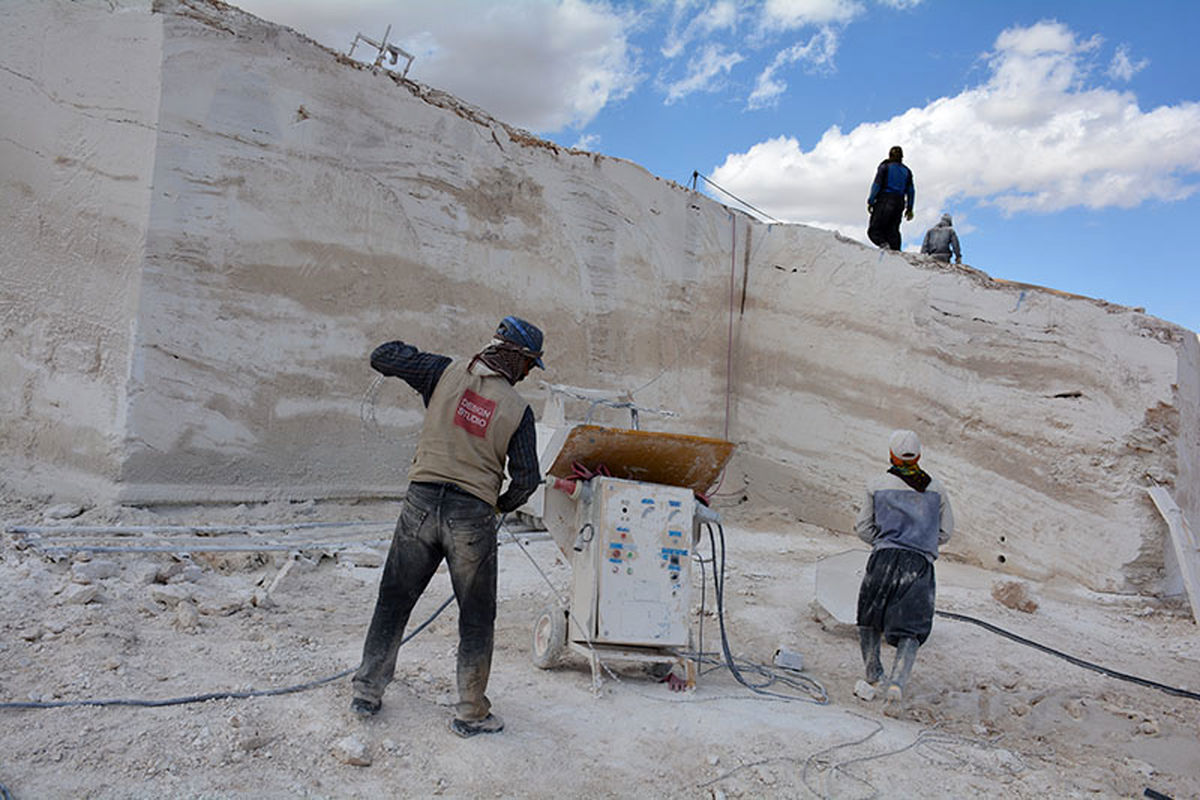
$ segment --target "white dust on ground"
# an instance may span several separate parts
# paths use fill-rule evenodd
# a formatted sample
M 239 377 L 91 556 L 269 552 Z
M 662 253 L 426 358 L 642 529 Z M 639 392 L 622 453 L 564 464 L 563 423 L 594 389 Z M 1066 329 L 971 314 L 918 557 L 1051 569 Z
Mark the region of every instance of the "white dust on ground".
M 703 672 L 695 692 L 671 693 L 636 665 L 613 664 L 597 694 L 585 659 L 574 655 L 556 670 L 538 671 L 528 658 L 532 621 L 553 593 L 534 563 L 562 590 L 570 574 L 553 543 L 531 535 L 524 549 L 510 542 L 501 548 L 496 649 L 489 695 L 508 725 L 502 734 L 462 740 L 449 733 L 457 633 L 454 606 L 402 649 L 382 713 L 365 723 L 348 714 L 348 678 L 297 694 L 151 708 L 99 707 L 0 711 L 0 780 L 15 797 L 516 797 L 866 797 L 876 791 L 886 796 L 1140 796 L 1147 786 L 1175 797 L 1200 796 L 1200 702 L 1104 676 L 963 622 L 940 618 L 918 657 L 907 701 L 897 719 L 852 695 L 862 668 L 853 629 L 819 623 L 812 611 L 816 561 L 859 545 L 858 540 L 771 514 L 734 513 L 727 537 L 726 619 L 731 649 L 738 659 L 766 664 L 780 645 L 804 654 L 806 674 L 828 689 L 829 705 L 764 698 L 741 687 L 725 669 Z M 280 581 L 269 605 L 250 602 L 272 583 L 286 554 L 194 557 L 188 565 L 167 554 L 94 554 L 88 568 L 69 557 L 53 561 L 5 534 L 0 556 L 4 611 L 0 624 L 0 701 L 181 697 L 215 691 L 275 688 L 332 675 L 356 665 L 380 571 L 311 552 Z M 970 615 L 1109 668 L 1197 691 L 1200 637 L 1182 605 L 1089 593 L 1070 586 L 1028 585 L 1039 607 L 1032 615 L 1002 606 L 991 597 L 998 575 L 944 560 L 938 561 L 939 609 Z M 57 525 L 265 524 L 300 521 L 392 520 L 397 506 L 272 503 L 253 506 L 155 509 L 97 508 Z M 44 524 L 45 505 L 9 497 L 3 507 L 5 524 Z M 413 625 L 425 620 L 451 592 L 440 571 L 413 613 Z M 710 584 L 703 630 L 705 651 L 718 649 Z M 696 569 L 695 618 L 699 624 L 699 573 Z

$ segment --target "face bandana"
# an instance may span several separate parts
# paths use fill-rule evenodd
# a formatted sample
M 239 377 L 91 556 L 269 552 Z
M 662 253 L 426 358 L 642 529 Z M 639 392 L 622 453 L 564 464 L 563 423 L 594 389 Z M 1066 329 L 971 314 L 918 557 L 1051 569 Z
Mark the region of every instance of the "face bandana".
M 510 384 L 514 384 L 524 378 L 528 371 L 529 358 L 524 354 L 519 346 L 508 342 L 493 340 L 493 343 L 486 348 L 472 359 L 472 366 L 477 360 L 482 363 L 508 380 Z
M 924 492 L 931 481 L 931 477 L 919 467 L 916 460 L 908 461 L 903 461 L 892 455 L 892 465 L 887 472 L 899 477 L 909 486 L 918 492 Z

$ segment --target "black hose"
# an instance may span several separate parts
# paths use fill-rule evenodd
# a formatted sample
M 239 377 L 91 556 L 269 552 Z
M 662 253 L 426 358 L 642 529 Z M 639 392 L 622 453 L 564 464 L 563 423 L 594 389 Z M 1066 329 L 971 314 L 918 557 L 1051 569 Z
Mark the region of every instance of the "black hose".
M 352 673 L 357 668 L 349 668 L 335 674 L 304 683 L 275 689 L 216 692 L 159 700 L 125 699 L 49 701 L 0 702 L 0 709 L 37 709 L 86 706 L 118 706 L 157 707 L 186 704 L 225 699 L 242 699 L 265 696 L 275 696 L 305 691 L 335 681 Z M 452 593 L 431 616 L 402 639 L 400 645 L 404 644 L 421 632 L 441 614 L 455 598 Z M 506 518 L 507 514 L 499 518 L 497 534 Z M 12 799 L 0 793 L 0 800 Z
M 713 556 L 711 560 L 714 584 L 714 595 L 721 638 L 722 652 L 725 659 L 725 666 L 739 683 L 757 694 L 785 700 L 803 700 L 820 705 L 829 704 L 828 696 L 823 687 L 814 680 L 801 675 L 784 677 L 760 666 L 750 667 L 765 678 L 764 683 L 754 684 L 746 679 L 730 649 L 725 623 L 724 604 L 725 544 L 723 526 L 716 522 L 721 546 L 718 554 L 712 523 L 705 523 L 708 530 Z M 805 698 L 779 692 L 769 691 L 765 688 L 780 681 L 798 690 L 807 691 L 811 697 Z
M 973 624 L 1004 637 L 1065 660 L 1077 666 L 1097 672 L 1104 675 L 1162 691 L 1168 694 L 1200 701 L 1200 693 L 1166 685 L 1161 683 L 1116 671 L 1070 655 L 1010 632 L 985 621 L 965 615 L 935 609 L 935 615 Z
M 309 690 L 337 680 L 354 672 L 356 668 L 349 668 L 335 674 L 304 683 L 274 689 L 216 692 L 173 698 L 156 700 L 136 699 L 74 700 L 54 701 L 0 702 L 0 709 L 38 709 L 89 706 L 116 706 L 157 707 L 186 704 L 225 699 L 243 699 L 255 697 L 284 695 Z M 401 640 L 401 646 L 417 635 L 436 619 L 455 598 L 451 594 L 430 617 Z M 0 800 L 12 800 L 7 795 L 0 793 Z

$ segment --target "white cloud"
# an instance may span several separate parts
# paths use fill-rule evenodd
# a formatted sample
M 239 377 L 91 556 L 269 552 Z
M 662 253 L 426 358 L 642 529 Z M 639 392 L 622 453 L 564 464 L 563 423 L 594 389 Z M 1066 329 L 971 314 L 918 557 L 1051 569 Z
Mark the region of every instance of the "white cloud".
M 772 61 L 757 78 L 756 84 L 747 102 L 749 108 L 755 109 L 775 104 L 787 88 L 787 83 L 776 75 L 784 67 L 797 62 L 807 63 L 809 71 L 820 68 L 831 68 L 838 46 L 838 36 L 830 27 L 824 27 L 810 38 L 807 42 L 799 42 L 779 52 Z
M 241 7 L 264 18 L 293 27 L 332 48 L 345 52 L 358 31 L 378 40 L 391 24 L 390 40 L 417 56 L 409 72 L 409 78 L 443 89 L 509 123 L 545 134 L 585 126 L 604 106 L 627 96 L 640 80 L 628 38 L 636 16 L 590 0 L 507 0 L 503 4 L 470 0 L 438 0 L 434 2 L 398 2 L 394 0 L 362 0 L 351 7 L 328 0 L 235 0 Z
M 1002 32 L 987 60 L 991 76 L 982 84 L 879 123 L 864 123 L 846 133 L 832 126 L 807 153 L 796 139 L 780 137 L 759 143 L 743 153 L 732 154 L 711 174 L 714 181 L 778 218 L 811 223 L 863 239 L 866 219 L 865 201 L 874 169 L 892 144 L 902 144 L 916 181 L 918 220 L 905 230 L 909 239 L 958 201 L 992 204 L 1010 212 L 1051 212 L 1074 206 L 1093 208 L 1134 206 L 1147 200 L 1178 200 L 1196 193 L 1200 159 L 1200 103 L 1188 102 L 1142 111 L 1134 94 L 1087 84 L 1090 59 L 1100 45 L 1099 38 L 1081 39 L 1061 23 L 1045 22 Z
M 1138 72 L 1144 68 L 1150 63 L 1146 58 L 1135 62 L 1131 59 L 1126 45 L 1120 45 L 1115 53 L 1106 74 L 1115 80 L 1127 82 Z
M 763 27 L 770 29 L 790 30 L 812 25 L 846 24 L 861 14 L 864 10 L 863 6 L 855 0 L 767 0 L 763 8 L 762 17 Z
M 699 91 L 715 91 L 721 86 L 720 78 L 744 59 L 739 53 L 726 51 L 722 44 L 710 43 L 704 46 L 699 54 L 689 62 L 686 76 L 680 80 L 665 85 L 667 105 L 673 103 L 692 93 Z
M 677 0 L 673 12 L 666 38 L 660 50 L 661 54 L 668 59 L 676 58 L 694 40 L 722 31 L 735 29 L 738 21 L 738 8 L 732 0 L 720 0 L 685 22 L 683 21 L 690 5 L 686 0 Z
M 595 151 L 599 146 L 600 140 L 600 136 L 595 134 L 586 134 L 579 137 L 575 143 L 571 145 L 571 148 L 580 150 Z

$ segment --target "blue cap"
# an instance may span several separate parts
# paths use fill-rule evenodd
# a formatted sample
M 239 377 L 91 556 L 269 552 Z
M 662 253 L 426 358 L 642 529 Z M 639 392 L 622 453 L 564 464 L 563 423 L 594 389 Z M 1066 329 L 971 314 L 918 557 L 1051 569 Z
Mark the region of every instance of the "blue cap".
M 541 358 L 542 352 L 543 334 L 539 328 L 528 322 L 514 316 L 507 316 L 501 322 L 496 331 L 496 337 L 521 347 L 525 354 L 533 358 L 536 366 L 545 369 Z

